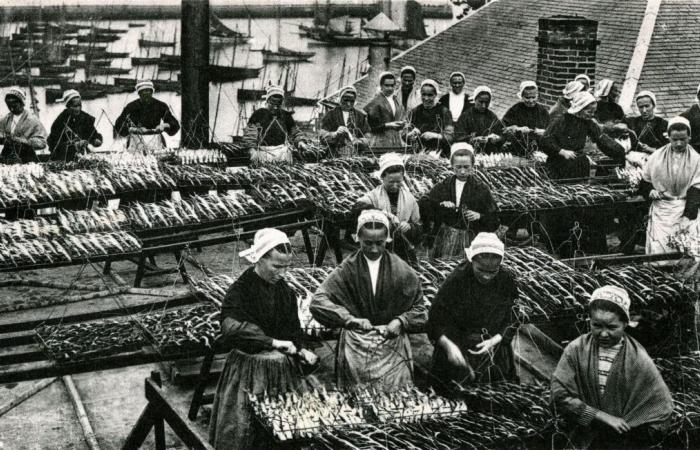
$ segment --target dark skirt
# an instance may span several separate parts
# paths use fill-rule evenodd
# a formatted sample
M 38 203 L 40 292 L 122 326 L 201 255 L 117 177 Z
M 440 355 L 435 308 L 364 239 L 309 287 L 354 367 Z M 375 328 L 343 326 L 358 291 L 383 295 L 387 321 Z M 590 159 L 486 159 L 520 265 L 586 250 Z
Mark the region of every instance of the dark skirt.
M 244 450 L 261 448 L 260 444 L 264 437 L 256 436 L 248 395 L 258 395 L 266 392 L 270 395 L 291 391 L 299 388 L 299 377 L 295 375 L 295 364 L 285 355 L 275 350 L 252 355 L 234 349 L 228 357 L 218 383 L 209 428 L 209 438 L 212 445 L 218 450 Z
M 468 248 L 474 236 L 474 231 L 467 229 L 454 228 L 443 224 L 439 229 L 436 235 L 430 254 L 431 259 L 446 257 L 454 257 L 465 258 L 465 249 Z
M 38 158 L 35 151 L 31 146 L 14 142 L 6 142 L 0 155 L 0 162 L 4 164 L 14 164 L 34 162 L 39 162 Z
M 591 165 L 588 156 L 580 154 L 573 159 L 567 160 L 560 156 L 549 156 L 547 162 L 547 167 L 549 170 L 551 178 L 556 179 L 566 179 L 589 178 Z

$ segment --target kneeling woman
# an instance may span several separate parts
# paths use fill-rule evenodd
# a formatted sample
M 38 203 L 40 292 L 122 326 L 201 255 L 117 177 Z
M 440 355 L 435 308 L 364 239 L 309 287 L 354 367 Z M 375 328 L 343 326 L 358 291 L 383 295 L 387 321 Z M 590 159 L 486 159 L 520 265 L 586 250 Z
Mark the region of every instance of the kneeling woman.
M 578 449 L 584 448 L 639 449 L 654 443 L 660 433 L 667 427 L 673 408 L 672 396 L 652 360 L 640 344 L 624 332 L 630 321 L 629 312 L 630 300 L 626 290 L 612 286 L 605 286 L 594 291 L 590 301 L 591 332 L 579 337 L 568 345 L 553 375 L 551 385 L 552 402 L 559 412 L 563 413 L 576 424 L 569 437 L 571 446 Z
M 471 240 L 480 232 L 495 232 L 498 227 L 497 206 L 487 185 L 474 176 L 475 156 L 471 145 L 464 143 L 455 143 L 452 147 L 450 161 L 454 174 L 434 186 L 428 194 L 421 199 L 420 206 L 424 214 L 424 224 L 428 229 L 428 236 L 433 242 L 431 258 L 450 256 L 463 256 L 465 248 L 469 247 Z

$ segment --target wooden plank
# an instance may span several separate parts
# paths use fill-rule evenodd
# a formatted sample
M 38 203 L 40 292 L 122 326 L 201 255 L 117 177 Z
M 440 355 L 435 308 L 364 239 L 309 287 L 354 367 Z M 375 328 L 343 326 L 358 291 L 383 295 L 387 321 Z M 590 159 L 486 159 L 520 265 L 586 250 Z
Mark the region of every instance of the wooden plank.
M 84 438 L 90 450 L 100 450 L 96 437 L 86 412 L 82 401 L 71 376 L 67 375 L 62 378 L 67 390 L 83 432 Z
M 186 361 L 175 361 L 170 364 L 170 379 L 173 384 L 181 386 L 186 385 L 191 385 L 200 381 L 200 376 L 203 358 L 198 358 L 194 361 L 190 360 Z M 213 381 L 218 379 L 225 363 L 228 354 L 221 354 L 214 357 L 209 370 L 208 381 Z
M 149 298 L 144 302 L 143 296 L 131 295 L 121 295 L 119 303 L 108 298 L 96 299 L 84 302 L 61 305 L 58 315 L 56 306 L 21 311 L 0 317 L 0 333 L 7 333 L 34 329 L 41 325 L 52 325 L 60 323 L 73 323 L 149 311 L 158 308 L 181 306 L 196 303 L 196 299 L 190 292 L 186 291 L 172 297 Z
M 30 362 L 46 359 L 46 357 L 42 350 L 42 348 L 39 344 L 35 343 L 34 344 L 20 345 L 10 347 L 0 348 L 0 366 Z
M 8 402 L 0 405 L 0 416 L 4 415 L 4 414 L 39 392 L 57 380 L 57 378 L 46 378 L 48 379 L 41 380 L 35 383 L 29 388 L 24 390 L 17 395 Z

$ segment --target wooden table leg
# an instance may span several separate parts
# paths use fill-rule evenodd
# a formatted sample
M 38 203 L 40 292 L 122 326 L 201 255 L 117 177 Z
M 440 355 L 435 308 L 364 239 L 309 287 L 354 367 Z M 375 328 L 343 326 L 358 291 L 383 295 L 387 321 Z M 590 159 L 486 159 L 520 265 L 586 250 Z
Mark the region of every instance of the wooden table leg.
M 303 228 L 301 231 L 304 242 L 307 255 L 309 262 L 309 264 L 313 265 L 314 263 L 314 253 L 313 249 L 309 235 L 308 228 Z
M 199 410 L 202 404 L 202 400 L 205 389 L 207 385 L 213 360 L 215 356 L 215 351 L 212 349 L 210 353 L 206 354 L 203 359 L 200 369 L 199 381 L 194 391 L 188 415 L 189 420 L 194 421 L 196 420 Z
M 142 252 L 139 256 L 137 268 L 134 281 L 134 287 L 140 287 L 144 276 L 145 268 L 146 257 Z

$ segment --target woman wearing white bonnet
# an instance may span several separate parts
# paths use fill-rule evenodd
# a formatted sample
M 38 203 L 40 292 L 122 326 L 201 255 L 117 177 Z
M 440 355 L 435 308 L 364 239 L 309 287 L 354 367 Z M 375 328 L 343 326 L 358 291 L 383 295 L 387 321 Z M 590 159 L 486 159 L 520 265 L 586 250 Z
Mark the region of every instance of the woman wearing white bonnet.
M 652 91 L 644 90 L 638 93 L 635 98 L 635 104 L 640 114 L 637 116 L 629 116 L 624 120 L 630 130 L 634 132 L 638 140 L 638 147 L 632 150 L 635 152 L 642 152 L 646 154 L 650 154 L 667 144 L 668 140 L 666 136 L 668 124 L 667 120 L 656 115 L 657 101 L 656 96 Z
M 529 80 L 521 82 L 517 97 L 521 100 L 512 106 L 504 115 L 502 120 L 505 127 L 504 135 L 510 144 L 509 148 L 512 153 L 524 155 L 529 155 L 535 148 L 539 149 L 544 132 L 550 122 L 550 118 L 548 110 L 545 106 L 538 102 L 539 97 L 538 86 L 534 81 Z
M 356 156 L 358 152 L 368 150 L 368 138 L 370 131 L 366 113 L 356 108 L 355 103 L 357 96 L 357 90 L 352 86 L 347 86 L 340 91 L 338 98 L 339 105 L 331 110 L 323 116 L 319 133 L 320 142 L 327 145 L 331 153 L 331 157 Z
M 466 76 L 461 72 L 455 71 L 450 74 L 449 79 L 451 90 L 440 98 L 439 103 L 448 108 L 452 116 L 453 124 L 454 125 L 463 111 L 470 106 L 470 99 L 465 85 L 466 83 Z
M 624 332 L 630 322 L 630 299 L 628 293 L 620 287 L 608 285 L 597 289 L 592 293 L 590 303 L 590 332 L 576 339 L 567 346 L 552 377 L 551 386 L 551 400 L 554 408 L 566 417 L 570 432 L 568 436 L 570 448 L 595 448 L 635 449 L 648 448 L 659 443 L 668 427 L 673 408 L 672 397 L 656 366 L 641 344 Z
M 694 94 L 693 103 L 691 107 L 680 115 L 689 121 L 691 129 L 691 137 L 690 144 L 700 153 L 700 83 L 696 89 Z
M 487 86 L 482 85 L 475 88 L 472 96 L 473 106 L 465 110 L 459 118 L 455 126 L 455 142 L 466 142 L 472 145 L 477 153 L 493 153 L 499 151 L 504 141 L 502 136 L 503 128 L 503 123 L 489 107 L 492 100 L 492 90 Z
M 460 142 L 452 145 L 450 163 L 454 174 L 436 184 L 420 201 L 421 212 L 427 236 L 424 241 L 430 249 L 431 258 L 462 256 L 464 247 L 468 247 L 473 238 L 482 231 L 494 232 L 499 226 L 497 207 L 489 187 L 474 174 L 475 154 L 470 144 Z
M 95 127 L 95 117 L 82 110 L 82 103 L 80 93 L 76 90 L 71 89 L 64 92 L 62 100 L 66 107 L 53 122 L 49 136 L 47 140 L 50 153 L 50 159 L 56 161 L 72 161 L 76 159 L 78 154 L 89 151 L 88 144 L 94 147 L 100 147 L 102 143 L 102 136 Z
M 422 103 L 414 108 L 408 115 L 409 123 L 402 133 L 402 137 L 419 152 L 429 152 L 434 155 L 447 157 L 454 137 L 454 130 L 451 113 L 448 108 L 438 102 L 440 91 L 437 82 L 431 79 L 426 79 L 421 83 L 420 92 Z
M 420 241 L 422 227 L 419 209 L 416 199 L 405 184 L 404 180 L 405 170 L 403 157 L 396 153 L 386 153 L 380 157 L 378 176 L 382 182 L 379 186 L 359 198 L 355 206 L 356 210 L 366 209 L 370 208 L 385 211 L 391 223 L 391 235 L 394 241 L 390 247 L 393 252 L 403 259 L 412 263 L 417 262 L 415 247 Z
M 298 363 L 314 365 L 319 359 L 313 352 L 303 348 L 303 335 L 299 319 L 296 296 L 283 277 L 292 262 L 292 249 L 288 238 L 284 232 L 271 228 L 256 231 L 253 245 L 239 254 L 254 265 L 245 270 L 228 290 L 222 304 L 220 321 L 223 338 L 233 349 L 228 356 L 219 379 L 213 404 L 209 430 L 210 443 L 217 449 L 248 449 L 259 448 L 255 445 L 256 429 L 252 425 L 252 414 L 248 397 L 269 392 L 282 393 L 299 389 L 300 380 Z
M 596 113 L 596 119 L 600 124 L 613 123 L 617 123 L 625 119 L 625 115 L 621 106 L 616 102 L 619 95 L 619 86 L 614 80 L 608 79 L 603 79 L 598 82 L 598 85 L 594 95 L 597 99 L 598 103 Z
M 518 320 L 515 316 L 514 307 L 518 292 L 513 275 L 501 268 L 505 250 L 503 242 L 493 233 L 482 232 L 477 235 L 466 250 L 467 260 L 460 264 L 444 281 L 437 294 L 430 310 L 427 331 L 429 339 L 434 343 L 433 365 L 434 387 L 441 391 L 455 382 L 466 383 L 473 381 L 484 383 L 503 381 L 518 382 L 511 341 L 517 329 Z
M 0 162 L 7 164 L 38 162 L 36 151 L 46 148 L 46 130 L 38 118 L 32 113 L 26 110 L 26 97 L 23 90 L 16 88 L 10 88 L 5 95 L 5 102 L 10 112 L 0 120 L 0 143 L 3 147 L 0 157 Z
M 562 96 L 560 96 L 554 106 L 549 110 L 550 118 L 550 123 L 554 122 L 558 118 L 562 116 L 571 106 L 571 101 L 575 95 L 583 90 L 583 84 L 577 81 L 571 81 L 562 89 Z

